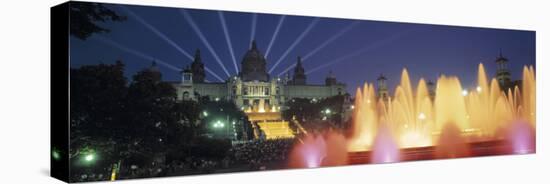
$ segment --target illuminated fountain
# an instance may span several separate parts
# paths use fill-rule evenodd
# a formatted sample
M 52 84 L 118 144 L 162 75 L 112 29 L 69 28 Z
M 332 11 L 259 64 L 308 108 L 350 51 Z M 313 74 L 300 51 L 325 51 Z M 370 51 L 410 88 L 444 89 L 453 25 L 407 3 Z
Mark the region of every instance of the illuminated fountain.
M 516 86 L 503 92 L 495 78 L 488 80 L 483 64 L 479 64 L 478 68 L 477 85 L 474 90 L 469 91 L 463 88 L 460 81 L 457 77 L 441 75 L 437 81 L 434 100 L 431 100 L 425 80 L 420 78 L 414 94 L 407 69 L 403 70 L 400 83 L 396 88 L 393 98 L 386 101 L 380 100 L 376 103 L 371 103 L 376 99 L 373 85 L 366 83 L 362 90 L 357 88 L 352 134 L 350 141 L 349 152 L 372 150 L 373 137 L 376 133 L 377 127 L 382 124 L 387 125 L 398 144 L 400 148 L 435 146 L 445 147 L 451 145 L 479 141 L 511 139 L 514 129 L 510 128 L 512 121 L 525 120 L 534 130 L 535 120 L 535 92 L 536 86 L 534 70 L 532 66 L 523 68 L 522 88 Z M 468 155 L 462 151 L 457 151 L 456 155 L 450 154 L 452 157 Z M 443 149 L 443 153 L 449 150 Z
M 385 99 L 376 97 L 374 85 L 366 82 L 363 87 L 356 90 L 350 135 L 347 140 L 347 152 L 364 153 L 370 155 L 370 160 L 361 162 L 383 163 L 404 160 L 464 157 L 480 155 L 511 154 L 535 153 L 536 91 L 535 71 L 532 66 L 524 66 L 521 86 L 516 84 L 503 90 L 495 78 L 488 78 L 483 65 L 479 64 L 476 86 L 469 90 L 463 87 L 458 77 L 441 75 L 438 79 L 432 96 L 424 79 L 419 80 L 414 91 L 407 70 L 402 71 L 401 80 L 394 93 L 392 98 Z M 304 154 L 294 157 L 298 160 L 308 160 L 312 157 L 316 160 L 315 164 L 304 164 L 308 167 L 312 166 L 316 167 L 321 166 L 324 158 L 327 154 L 326 150 L 332 150 L 326 144 L 326 139 L 306 138 L 303 145 L 299 145 L 296 149 L 317 150 L 311 155 Z M 406 153 L 414 153 L 426 154 L 421 159 L 418 155 L 405 158 Z
M 346 138 L 341 134 L 333 132 L 329 132 L 325 135 L 326 151 L 326 156 L 322 163 L 320 164 L 323 166 L 333 166 L 346 165 L 347 163 L 348 155 L 347 151 Z
M 515 117 L 514 121 L 507 126 L 505 131 L 506 133 L 505 138 L 511 146 L 509 151 L 515 154 L 519 154 L 534 153 L 536 150 L 536 132 L 535 128 L 536 116 L 535 111 L 536 113 L 536 85 L 534 69 L 532 66 L 523 68 L 523 77 L 522 90 L 523 94 L 520 94 L 519 88 L 516 86 L 513 93 L 508 90 L 508 105 L 518 105 L 516 106 L 508 106 L 513 112 Z
M 352 151 L 363 151 L 369 149 L 373 139 L 378 122 L 378 115 L 376 101 L 376 97 L 374 91 L 374 86 L 371 84 L 365 83 L 363 90 L 358 88 L 356 92 L 355 102 L 353 115 L 352 136 L 348 149 Z
M 320 167 L 322 161 L 326 156 L 326 145 L 324 139 L 320 136 L 314 136 L 310 134 L 305 137 L 305 138 L 301 140 L 301 143 L 297 143 L 295 147 L 291 150 L 290 156 L 289 167 L 294 168 L 311 168 Z
M 413 93 L 408 72 L 404 68 L 401 78 L 401 83 L 397 86 L 394 98 L 387 102 L 388 107 L 381 107 L 386 111 L 382 115 L 384 116 L 387 122 L 391 122 L 390 127 L 393 134 L 398 136 L 399 146 L 403 148 L 414 147 L 428 146 L 432 145 L 432 140 L 431 131 L 434 125 L 433 106 L 428 91 L 426 83 L 424 79 L 420 79 L 418 83 L 416 93 Z
M 313 168 L 323 166 L 334 166 L 343 165 L 347 164 L 347 150 L 346 141 L 345 137 L 341 134 L 329 131 L 323 135 L 317 135 L 309 134 L 304 137 L 301 142 L 297 143 L 291 152 L 289 162 L 289 167 L 294 168 Z
M 529 123 L 531 124 L 532 128 L 535 128 L 536 116 L 536 90 L 535 71 L 532 65 L 528 67 L 524 67 L 523 70 L 523 74 L 522 91 L 523 95 L 514 95 L 514 97 L 521 98 L 522 105 L 523 105 L 520 111 L 522 117 L 526 118 Z
M 461 133 L 461 131 L 455 123 L 450 122 L 445 124 L 442 130 L 438 140 L 437 145 L 435 148 L 435 152 L 434 154 L 435 158 L 453 158 L 466 157 L 470 155 L 469 146 L 464 138 Z
M 393 138 L 391 131 L 385 126 L 380 126 L 376 136 L 373 143 L 372 148 L 371 163 L 386 163 L 395 162 L 399 161 L 400 157 L 399 149 Z
M 512 123 L 507 132 L 506 139 L 509 143 L 511 145 L 507 151 L 515 154 L 519 154 L 534 153 L 536 145 L 535 146 L 536 140 L 535 131 L 533 127 L 527 122 L 523 121 L 517 121 Z

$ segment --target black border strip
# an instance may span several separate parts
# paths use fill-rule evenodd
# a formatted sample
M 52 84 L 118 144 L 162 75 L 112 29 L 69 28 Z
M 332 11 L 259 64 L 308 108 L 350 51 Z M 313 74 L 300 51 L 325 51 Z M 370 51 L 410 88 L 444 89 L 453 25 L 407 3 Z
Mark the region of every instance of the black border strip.
M 70 3 L 68 2 L 50 8 L 50 14 L 50 49 L 51 54 L 50 59 L 50 80 L 51 84 L 50 88 L 50 119 L 50 134 L 51 143 L 50 158 L 50 176 L 69 183 L 69 134 L 69 73 L 69 11 Z M 54 151 L 56 155 L 54 159 Z

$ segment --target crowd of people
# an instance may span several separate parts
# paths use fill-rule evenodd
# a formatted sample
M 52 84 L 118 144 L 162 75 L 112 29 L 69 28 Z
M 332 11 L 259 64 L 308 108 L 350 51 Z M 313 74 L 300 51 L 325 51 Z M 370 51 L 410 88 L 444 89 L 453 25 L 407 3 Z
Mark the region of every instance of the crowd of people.
M 273 140 L 256 140 L 234 144 L 228 151 L 224 158 L 208 158 L 196 156 L 190 156 L 181 161 L 160 164 L 156 164 L 146 167 L 131 166 L 122 169 L 126 179 L 127 178 L 155 177 L 173 175 L 171 176 L 198 174 L 213 173 L 217 172 L 246 171 L 273 169 L 286 167 L 286 160 L 288 155 L 291 150 L 294 139 L 275 139 Z
M 208 158 L 197 156 L 191 156 L 187 157 L 183 160 L 170 162 L 158 161 L 151 163 L 146 166 L 130 165 L 122 164 L 117 179 L 141 178 L 148 177 L 173 176 L 212 173 L 219 172 L 246 171 L 273 169 L 277 169 L 286 167 L 286 161 L 295 139 L 284 139 L 262 140 L 258 139 L 252 141 L 235 144 L 228 150 L 225 157 L 221 158 Z M 91 172 L 86 172 L 89 174 L 80 174 L 76 175 L 73 181 L 96 181 L 109 180 L 111 176 L 112 167 L 106 168 L 101 171 L 102 174 L 90 174 Z
M 230 149 L 230 153 L 232 164 L 247 164 L 251 170 L 261 170 L 268 169 L 267 165 L 275 163 L 280 165 L 284 163 L 289 153 L 293 143 L 293 139 L 276 139 L 272 140 L 258 140 L 251 142 L 235 145 Z

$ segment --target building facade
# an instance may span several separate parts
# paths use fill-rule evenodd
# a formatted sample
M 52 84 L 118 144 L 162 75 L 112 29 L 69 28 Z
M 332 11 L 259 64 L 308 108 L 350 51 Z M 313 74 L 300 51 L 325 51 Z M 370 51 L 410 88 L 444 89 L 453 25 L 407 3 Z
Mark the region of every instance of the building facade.
M 346 85 L 337 81 L 335 76 L 331 73 L 327 76 L 325 84 L 307 84 L 305 70 L 302 65 L 300 56 L 297 59 L 297 63 L 292 77 L 271 77 L 266 69 L 267 61 L 259 50 L 254 42 L 252 42 L 251 48 L 245 53 L 241 62 L 241 70 L 238 75 L 230 77 L 223 82 L 209 82 L 205 81 L 206 76 L 203 62 L 200 55 L 200 51 L 196 50 L 194 62 L 182 71 L 182 78 L 180 82 L 172 83 L 177 90 L 178 100 L 197 100 L 198 98 L 207 96 L 212 100 L 225 100 L 234 102 L 237 106 L 246 112 L 256 112 L 260 113 L 269 112 L 277 112 L 284 107 L 284 103 L 293 98 L 299 98 L 320 99 L 338 95 L 342 95 L 346 93 Z
M 314 100 L 340 95 L 346 94 L 346 85 L 337 81 L 335 76 L 331 73 L 326 77 L 325 84 L 308 84 L 304 67 L 302 65 L 301 58 L 297 56 L 297 61 L 292 78 L 287 74 L 285 78 L 277 77 L 271 77 L 266 69 L 267 61 L 263 55 L 257 47 L 256 43 L 253 41 L 250 48 L 244 55 L 241 62 L 241 70 L 237 75 L 229 77 L 223 82 L 210 82 L 206 81 L 205 68 L 201 58 L 200 51 L 196 51 L 193 63 L 182 70 L 182 76 L 181 81 L 172 83 L 177 92 L 177 96 L 178 100 L 197 100 L 204 97 L 217 101 L 222 100 L 233 102 L 239 108 L 245 112 L 254 129 L 254 134 L 256 138 L 268 139 L 287 138 L 292 138 L 295 134 L 289 126 L 290 122 L 282 119 L 281 110 L 285 108 L 285 103 L 295 98 L 304 98 Z M 293 123 L 299 123 L 294 120 Z

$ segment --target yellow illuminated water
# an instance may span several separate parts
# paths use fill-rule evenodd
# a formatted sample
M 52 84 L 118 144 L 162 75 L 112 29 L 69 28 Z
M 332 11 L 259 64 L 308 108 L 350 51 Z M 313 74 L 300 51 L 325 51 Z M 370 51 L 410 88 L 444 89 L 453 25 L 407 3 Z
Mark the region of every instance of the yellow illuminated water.
M 370 147 L 372 143 L 376 128 L 379 121 L 379 117 L 377 109 L 378 106 L 376 100 L 375 90 L 372 84 L 365 83 L 362 91 L 360 88 L 357 89 L 354 107 L 353 121 L 362 123 L 353 123 L 353 135 L 352 140 L 348 145 L 351 150 L 361 150 L 366 147 Z
M 425 79 L 420 79 L 416 85 L 416 90 L 414 90 L 407 70 L 402 71 L 400 84 L 396 87 L 393 97 L 385 101 L 376 97 L 376 91 L 373 84 L 365 83 L 364 87 L 357 89 L 354 105 L 353 124 L 352 134 L 348 146 L 349 151 L 360 151 L 369 150 L 377 133 L 376 130 L 382 125 L 387 125 L 400 148 L 430 146 L 435 144 L 443 128 L 449 124 L 459 129 L 462 137 L 469 141 L 501 139 L 503 130 L 513 122 L 519 120 L 528 121 L 534 128 L 536 120 L 535 97 L 536 90 L 535 72 L 532 66 L 523 67 L 522 84 L 506 91 L 501 90 L 496 78 L 488 78 L 483 65 L 479 64 L 476 86 L 471 89 L 467 89 L 462 86 L 459 77 L 441 75 L 437 80 L 435 91 L 435 97 L 431 98 Z

